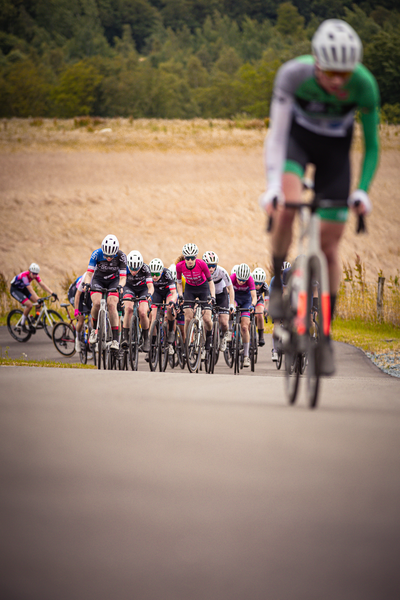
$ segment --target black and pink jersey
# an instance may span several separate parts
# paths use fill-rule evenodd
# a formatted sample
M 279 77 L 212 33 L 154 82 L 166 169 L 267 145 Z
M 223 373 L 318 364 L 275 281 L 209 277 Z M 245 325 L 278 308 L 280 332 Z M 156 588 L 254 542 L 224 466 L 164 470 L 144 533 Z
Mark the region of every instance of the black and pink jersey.
M 87 271 L 95 274 L 96 279 L 100 278 L 107 280 L 125 276 L 127 269 L 127 257 L 120 249 L 115 256 L 109 261 L 105 258 L 102 249 L 100 248 L 92 253 Z
M 164 267 L 161 275 L 157 282 L 153 280 L 154 289 L 158 291 L 163 291 L 169 289 L 172 293 L 176 288 L 175 282 L 172 275 L 172 273 L 168 269 Z
M 147 285 L 149 283 L 153 283 L 149 266 L 147 264 L 143 264 L 136 274 L 132 274 L 128 266 L 126 270 L 127 277 L 126 282 L 126 286 L 130 288 L 137 288 L 141 286 Z
M 256 289 L 257 299 L 257 303 L 258 303 L 263 300 L 264 296 L 265 298 L 269 298 L 269 289 L 268 285 L 264 282 L 259 289 Z
M 235 291 L 235 293 L 238 292 L 246 292 L 248 293 L 256 289 L 254 281 L 252 276 L 250 275 L 249 279 L 244 283 L 241 285 L 238 283 L 236 274 L 234 273 L 230 276 L 231 278 L 233 287 Z
M 200 259 L 196 259 L 194 267 L 190 270 L 186 265 L 185 259 L 177 264 L 176 267 L 177 277 L 177 281 L 182 282 L 182 274 L 185 278 L 186 284 L 193 286 L 198 286 L 202 285 L 206 281 L 211 281 L 211 275 L 209 269 L 207 265 L 204 261 Z
M 11 281 L 11 285 L 18 289 L 23 289 L 30 285 L 33 280 L 37 281 L 39 284 L 42 281 L 39 275 L 31 273 L 29 270 L 16 275 Z

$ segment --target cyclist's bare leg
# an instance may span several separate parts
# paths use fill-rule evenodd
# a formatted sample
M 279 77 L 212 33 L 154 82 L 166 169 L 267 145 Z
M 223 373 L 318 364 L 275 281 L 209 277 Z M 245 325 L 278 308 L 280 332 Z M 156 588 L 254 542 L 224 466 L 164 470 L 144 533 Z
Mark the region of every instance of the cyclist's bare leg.
M 242 316 L 241 319 L 241 333 L 243 341 L 243 343 L 249 343 L 250 339 L 250 335 L 249 331 L 250 327 L 250 318 L 248 317 Z
M 328 267 L 330 290 L 331 294 L 337 294 L 341 279 L 341 264 L 339 256 L 339 244 L 345 228 L 345 224 L 331 221 L 321 221 L 321 247 L 327 259 Z
M 112 329 L 113 328 L 118 327 L 119 324 L 118 319 L 118 312 L 117 308 L 118 302 L 118 296 L 108 295 L 107 299 L 107 303 L 109 312 L 109 316 Z
M 193 309 L 189 308 L 185 308 L 184 311 L 185 322 L 184 325 L 184 342 L 186 339 L 187 329 L 191 320 L 193 317 Z
M 25 317 L 29 317 L 28 316 L 33 306 L 32 300 L 34 303 L 36 300 L 33 300 L 32 296 L 31 295 L 32 301 L 28 299 L 22 304 L 23 309 L 23 313 Z
M 138 310 L 140 323 L 142 328 L 142 330 L 148 330 L 149 328 L 148 307 L 148 303 L 142 300 L 139 304 Z
M 211 310 L 204 310 L 203 313 L 203 320 L 206 332 L 207 331 L 211 331 L 212 329 L 212 317 Z
M 98 315 L 100 307 L 101 297 L 101 293 L 96 292 L 92 294 L 91 293 L 92 307 L 91 314 L 93 319 L 97 322 Z
M 222 333 L 224 333 L 228 331 L 229 325 L 229 315 L 227 314 L 220 314 L 219 317 L 219 322 L 221 329 Z
M 124 315 L 123 328 L 128 329 L 129 329 L 132 316 L 133 312 L 133 302 L 125 298 L 124 298 L 123 302 L 124 302 L 125 313 Z
M 272 250 L 273 256 L 286 258 L 292 239 L 292 227 L 295 216 L 295 211 L 291 209 L 278 209 L 274 216 L 274 224 L 272 234 Z M 282 190 L 286 201 L 294 202 L 300 202 L 302 191 L 302 179 L 293 173 L 284 173 L 282 177 Z

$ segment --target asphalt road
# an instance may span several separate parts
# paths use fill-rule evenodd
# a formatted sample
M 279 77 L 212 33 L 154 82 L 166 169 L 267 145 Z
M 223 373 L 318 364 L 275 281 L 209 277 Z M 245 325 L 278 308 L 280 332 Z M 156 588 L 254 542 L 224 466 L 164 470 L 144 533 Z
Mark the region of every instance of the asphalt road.
M 150 373 L 145 362 L 140 373 L 0 366 L 0 598 L 15 600 L 159 600 L 339 600 L 397 600 L 400 596 L 400 381 L 382 373 L 360 352 L 350 346 L 335 344 L 338 374 L 322 383 L 320 406 L 315 412 L 307 408 L 302 388 L 297 406 L 290 407 L 285 404 L 282 376 L 270 362 L 269 338 L 255 374 L 230 375 L 228 370 L 209 377 L 182 372 Z M 45 338 L 41 343 L 39 336 L 23 346 L 28 358 L 41 351 L 48 358 L 60 357 Z M 21 352 L 0 328 L 0 344 L 4 353 L 6 340 L 10 355 Z

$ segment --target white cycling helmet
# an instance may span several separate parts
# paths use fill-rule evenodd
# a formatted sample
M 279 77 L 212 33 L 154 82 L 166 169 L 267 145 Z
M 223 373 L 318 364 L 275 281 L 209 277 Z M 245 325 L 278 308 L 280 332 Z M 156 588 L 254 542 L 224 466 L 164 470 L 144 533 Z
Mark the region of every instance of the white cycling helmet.
M 151 274 L 161 274 L 163 270 L 164 266 L 162 261 L 158 258 L 155 258 L 150 261 L 149 266 Z
M 266 278 L 266 274 L 264 270 L 263 269 L 258 267 L 259 268 L 254 269 L 253 273 L 252 274 L 253 279 L 256 284 L 260 284 L 265 282 Z
M 185 244 L 182 249 L 182 253 L 184 257 L 191 256 L 197 256 L 198 254 L 198 247 L 195 245 L 197 244 L 189 243 L 187 244 Z
M 40 268 L 38 264 L 36 263 L 31 263 L 29 270 L 30 272 L 35 274 L 39 274 L 40 270 Z
M 108 235 L 103 239 L 101 247 L 104 255 L 108 257 L 112 256 L 112 257 L 116 255 L 119 249 L 119 242 L 116 236 L 112 234 Z
M 342 71 L 346 72 L 354 70 L 357 64 L 361 62 L 363 53 L 362 43 L 358 35 L 350 25 L 343 20 L 335 19 L 329 19 L 322 22 L 315 33 L 312 39 L 312 51 L 319 67 L 323 70 Z
M 290 269 L 291 267 L 291 263 L 287 261 L 284 261 L 281 268 L 281 271 L 284 271 L 286 269 Z
M 173 262 L 168 269 L 170 271 L 175 282 L 177 281 L 177 277 L 176 266 Z
M 245 263 L 243 263 L 238 266 L 236 273 L 237 278 L 241 280 L 247 281 L 249 278 L 251 274 L 251 272 L 250 267 Z
M 203 255 L 202 260 L 208 265 L 216 265 L 219 261 L 219 259 L 216 253 L 212 251 L 206 251 Z
M 234 274 L 236 274 L 237 270 L 237 268 L 240 266 L 237 264 L 235 265 L 234 265 L 231 271 L 231 275 Z
M 132 251 L 127 255 L 127 260 L 128 266 L 131 271 L 136 271 L 140 269 L 143 265 L 143 258 L 140 252 L 138 251 Z

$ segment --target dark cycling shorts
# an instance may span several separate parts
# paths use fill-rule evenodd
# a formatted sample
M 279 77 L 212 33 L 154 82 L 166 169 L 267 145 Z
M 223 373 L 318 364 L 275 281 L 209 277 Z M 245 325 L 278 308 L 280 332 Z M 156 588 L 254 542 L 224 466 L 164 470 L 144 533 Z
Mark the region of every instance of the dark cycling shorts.
M 184 293 L 184 301 L 183 308 L 193 308 L 197 297 L 200 301 L 205 301 L 209 300 L 210 294 L 210 290 L 209 285 L 207 280 L 204 283 L 198 286 L 194 286 L 190 285 L 186 282 Z M 203 309 L 207 310 L 211 310 L 211 306 L 203 306 Z
M 163 290 L 159 290 L 155 289 L 153 294 L 152 297 L 152 303 L 157 304 L 162 304 L 162 302 L 168 298 L 171 294 L 171 289 L 167 288 Z
M 78 309 L 81 314 L 88 314 L 91 312 L 92 304 L 91 298 L 89 298 L 88 303 L 89 304 L 85 303 L 85 292 L 82 292 L 79 299 L 79 304 Z M 75 294 L 68 294 L 68 299 L 70 303 L 74 308 L 75 305 Z
M 235 291 L 235 299 L 236 305 L 240 308 L 244 309 L 248 309 L 248 313 L 247 311 L 242 312 L 242 316 L 245 317 L 250 317 L 250 308 L 252 305 L 252 301 L 251 294 L 248 292 L 241 292 Z
M 290 131 L 285 168 L 285 172 L 291 172 L 303 177 L 307 164 L 315 164 L 314 188 L 315 194 L 323 199 L 342 202 L 347 201 L 350 190 L 350 152 L 353 128 L 350 128 L 348 134 L 344 137 L 336 137 L 324 136 L 307 130 L 293 120 Z M 344 207 L 320 209 L 319 213 L 323 219 L 345 222 L 347 220 L 348 208 Z
M 220 294 L 216 294 L 216 304 L 219 308 L 219 314 L 228 314 L 229 312 L 229 299 L 228 292 L 226 288 L 224 288 L 222 292 Z
M 22 304 L 24 304 L 31 296 L 31 294 L 27 288 L 26 286 L 22 289 L 15 287 L 17 286 L 11 285 L 10 289 L 10 293 L 12 297 Z
M 95 275 L 92 280 L 91 284 L 91 295 L 94 293 L 99 293 L 101 288 L 111 289 L 116 288 L 119 284 L 119 277 L 115 277 L 111 279 L 106 279 L 99 277 Z M 111 292 L 107 295 L 118 297 L 118 292 Z
M 140 298 L 147 298 L 151 295 L 148 292 L 147 284 L 146 286 L 145 284 L 137 287 L 131 287 L 127 285 L 123 288 L 123 300 L 132 300 Z M 144 299 L 139 303 L 148 301 Z

